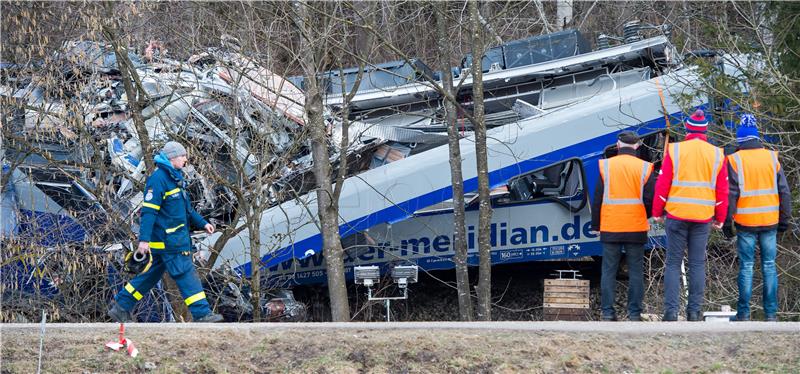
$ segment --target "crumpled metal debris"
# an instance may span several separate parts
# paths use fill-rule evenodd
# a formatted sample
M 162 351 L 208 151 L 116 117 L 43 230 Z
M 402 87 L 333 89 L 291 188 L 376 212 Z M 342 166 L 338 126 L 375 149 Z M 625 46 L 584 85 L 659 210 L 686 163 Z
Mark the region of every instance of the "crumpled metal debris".
M 268 321 L 273 322 L 304 322 L 307 317 L 307 309 L 305 304 L 296 301 L 292 291 L 287 289 L 282 289 L 278 291 L 277 297 L 271 299 L 263 306 L 264 314 Z
M 144 57 L 128 51 L 128 56 L 138 75 L 144 97 L 143 115 L 147 132 L 155 147 L 175 138 L 188 139 L 196 148 L 213 154 L 228 153 L 243 166 L 244 176 L 238 175 L 230 164 L 233 160 L 222 157 L 213 160 L 223 178 L 231 182 L 254 177 L 263 163 L 269 163 L 282 156 L 296 138 L 305 123 L 303 104 L 305 100 L 303 92 L 291 83 L 240 53 L 236 39 L 226 36 L 221 46 L 191 57 L 185 62 L 168 59 L 163 44 L 152 40 L 145 49 Z M 111 46 L 91 41 L 66 42 L 53 58 L 61 67 L 62 76 L 72 84 L 44 84 L 45 77 L 34 76 L 24 85 L 18 77 L 2 81 L 2 96 L 15 98 L 26 110 L 7 119 L 9 124 L 17 123 L 22 136 L 47 136 L 51 141 L 76 140 L 82 124 L 103 144 L 108 162 L 125 176 L 116 182 L 116 198 L 127 201 L 131 208 L 141 201 L 133 182 L 142 182 L 145 177 L 143 150 L 130 112 L 129 101 L 122 83 L 117 58 Z M 198 205 L 218 218 L 232 215 L 233 204 L 223 200 L 230 198 L 230 191 L 198 173 L 193 173 L 199 188 Z M 256 133 L 269 142 L 271 154 L 253 151 L 249 145 Z M 300 153 L 292 165 L 310 165 Z M 75 108 L 81 109 L 83 124 L 74 119 Z M 3 64 L 4 70 L 20 71 L 16 65 Z M 229 210 L 220 212 L 220 206 Z M 223 149 L 228 152 L 214 152 Z
M 234 37 L 223 35 L 219 47 L 210 48 L 183 61 L 169 59 L 166 48 L 159 41 L 151 40 L 144 49 L 142 57 L 129 49 L 125 50 L 138 76 L 145 129 L 155 148 L 173 139 L 188 141 L 197 150 L 213 158 L 214 175 L 204 175 L 195 171 L 188 172 L 193 187 L 193 199 L 202 214 L 223 222 L 233 217 L 236 206 L 230 185 L 242 185 L 267 170 L 278 173 L 270 186 L 265 187 L 270 204 L 278 204 L 312 189 L 310 149 L 304 128 L 306 122 L 304 92 L 289 80 L 263 66 L 242 52 L 240 42 Z M 141 192 L 133 186 L 144 181 L 146 174 L 143 149 L 131 113 L 130 103 L 123 85 L 118 62 L 112 46 L 92 41 L 66 42 L 52 59 L 58 68 L 40 72 L 27 79 L 17 65 L 4 64 L 2 68 L 16 75 L 0 83 L 0 94 L 15 98 L 25 110 L 12 116 L 7 123 L 16 124 L 27 135 L 46 136 L 51 141 L 77 141 L 79 133 L 88 131 L 101 146 L 106 160 L 121 176 L 112 181 L 115 199 L 124 202 L 128 210 L 135 210 L 141 202 Z M 411 144 L 429 142 L 444 143 L 444 135 L 426 133 L 418 130 L 350 121 L 348 150 L 338 149 L 342 139 L 341 120 L 326 109 L 325 116 L 329 129 L 332 162 L 337 163 L 341 150 L 359 159 L 370 160 L 379 145 L 390 141 Z M 369 168 L 369 163 L 360 163 L 352 172 Z M 95 180 L 96 184 L 109 184 L 104 180 Z
M 311 191 L 315 187 L 309 141 L 306 132 L 305 95 L 295 84 L 244 54 L 237 39 L 224 34 L 219 47 L 209 48 L 182 61 L 169 58 L 167 49 L 158 41 L 149 41 L 141 56 L 130 49 L 124 50 L 141 84 L 136 90 L 147 135 L 155 149 L 172 139 L 191 144 L 196 156 L 208 159 L 212 165 L 201 170 L 189 167 L 185 169 L 192 199 L 201 215 L 228 224 L 236 216 L 237 198 L 231 186 L 243 186 L 270 172 L 270 183 L 255 193 L 265 193 L 267 203 L 275 205 Z M 142 192 L 136 186 L 146 179 L 145 155 L 131 111 L 131 101 L 123 84 L 119 61 L 111 45 L 90 41 L 65 42 L 46 62 L 25 67 L 13 64 L 0 63 L 0 100 L 14 104 L 0 113 L 4 133 L 24 139 L 36 139 L 42 153 L 49 152 L 48 147 L 81 150 L 65 154 L 60 160 L 82 165 L 100 157 L 111 172 L 82 171 L 80 182 L 90 186 L 105 186 L 103 196 L 112 198 L 105 206 L 117 210 L 133 231 L 137 230 L 135 217 L 142 203 Z M 348 149 L 339 149 L 343 135 L 341 120 L 326 107 L 324 116 L 328 129 L 331 162 L 337 167 L 341 152 L 348 153 L 348 176 L 369 169 L 375 152 L 387 152 L 378 148 L 387 143 L 445 142 L 440 135 L 352 121 Z M 275 299 L 267 309 L 283 311 L 269 314 L 282 320 L 300 320 L 305 314 L 290 295 Z M 31 177 L 30 184 L 47 194 L 46 181 L 37 179 L 38 174 L 25 172 Z M 29 151 L 6 146 L 2 151 L 10 160 Z M 36 201 L 13 201 L 4 198 L 4 206 L 13 203 L 23 207 L 36 206 Z M 49 207 L 59 215 L 77 217 L 72 210 Z M 7 225 L 11 216 L 4 218 L 3 235 L 20 231 Z M 32 164 L 22 160 L 28 170 L 47 169 L 43 164 Z M 241 300 L 234 296 L 231 304 L 241 309 Z M 108 243 L 95 243 L 103 246 L 120 240 L 118 234 Z M 383 156 L 381 164 L 394 160 Z

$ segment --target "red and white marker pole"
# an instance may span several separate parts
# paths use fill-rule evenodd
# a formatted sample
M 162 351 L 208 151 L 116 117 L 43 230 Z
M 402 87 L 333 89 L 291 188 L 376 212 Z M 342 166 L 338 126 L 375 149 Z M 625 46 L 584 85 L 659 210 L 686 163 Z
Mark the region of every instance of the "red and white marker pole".
M 129 356 L 134 357 L 138 356 L 138 350 L 132 341 L 124 337 L 125 329 L 124 324 L 120 322 L 119 333 L 119 340 L 116 342 L 112 341 L 105 344 L 105 347 L 115 351 L 119 351 L 122 347 L 126 347 L 127 352 Z

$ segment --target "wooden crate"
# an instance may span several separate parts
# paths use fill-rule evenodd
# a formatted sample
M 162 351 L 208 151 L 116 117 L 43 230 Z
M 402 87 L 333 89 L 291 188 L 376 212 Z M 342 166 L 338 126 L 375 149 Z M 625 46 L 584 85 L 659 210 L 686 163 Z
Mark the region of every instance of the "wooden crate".
M 590 308 L 589 295 L 589 281 L 577 279 L 546 279 L 544 286 L 543 316 L 545 320 L 551 321 L 556 320 L 575 321 L 588 320 Z

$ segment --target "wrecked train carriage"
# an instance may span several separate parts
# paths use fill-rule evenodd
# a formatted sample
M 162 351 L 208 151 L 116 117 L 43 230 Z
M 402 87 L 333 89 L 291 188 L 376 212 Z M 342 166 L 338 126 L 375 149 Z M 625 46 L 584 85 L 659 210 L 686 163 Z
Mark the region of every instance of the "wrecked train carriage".
M 3 264 L 0 270 L 0 286 L 8 310 L 30 315 L 26 306 L 38 311 L 37 305 L 59 305 L 78 301 L 65 299 L 61 291 L 75 292 L 79 290 L 97 289 L 92 279 L 101 278 L 104 271 L 103 243 L 127 241 L 127 231 L 119 229 L 120 225 L 111 222 L 109 213 L 89 190 L 92 186 L 81 169 L 62 165 L 58 166 L 36 154 L 22 154 L 8 150 L 4 155 L 2 182 L 2 197 L 0 245 L 3 249 Z M 75 161 L 75 154 L 55 144 L 39 144 L 35 147 L 47 150 L 49 157 L 64 161 Z M 74 310 L 60 310 L 68 318 L 75 318 Z M 85 262 L 89 257 L 95 259 L 90 264 Z M 6 146 L 15 141 L 6 139 Z M 109 267 L 109 277 L 115 270 Z
M 571 259 L 600 254 L 599 239 L 588 230 L 590 215 L 587 194 L 597 177 L 597 161 L 609 153 L 617 132 L 630 129 L 643 135 L 650 146 L 642 157 L 658 162 L 666 114 L 681 117 L 678 96 L 693 93 L 692 84 L 699 80 L 695 71 L 672 60 L 673 49 L 666 37 L 655 37 L 592 52 L 582 50 L 578 39 L 573 39 L 573 52 L 526 64 L 509 64 L 507 57 L 521 55 L 517 45 L 510 45 L 502 63 L 490 63 L 484 78 L 488 117 L 493 128 L 489 132 L 489 175 L 494 198 L 492 257 L 494 264 L 552 259 Z M 427 269 L 452 268 L 452 191 L 440 98 L 418 67 L 401 85 L 381 86 L 371 74 L 388 74 L 395 79 L 397 71 L 368 71 L 365 78 L 374 84 L 358 91 L 350 103 L 357 131 L 350 130 L 353 143 L 380 134 L 390 142 L 373 157 L 375 167 L 345 180 L 340 200 L 340 234 L 349 245 L 346 272 L 351 277 L 353 265 L 412 263 Z M 322 239 L 317 225 L 315 194 L 309 193 L 263 212 L 261 223 L 261 257 L 271 287 L 326 281 Z M 469 203 L 467 220 L 470 264 L 477 264 L 476 236 L 477 204 L 474 198 L 477 187 L 474 147 L 466 125 L 461 143 L 465 189 Z M 247 276 L 251 268 L 247 229 L 226 244 L 216 265 L 232 267 Z M 471 76 L 458 76 L 464 80 L 458 96 L 465 107 L 470 108 Z M 326 103 L 335 107 L 343 100 L 331 89 Z M 212 246 L 218 235 L 208 238 L 202 245 Z M 707 103 L 700 97 L 690 104 L 696 106 Z M 453 73 L 466 74 L 466 70 L 453 69 Z

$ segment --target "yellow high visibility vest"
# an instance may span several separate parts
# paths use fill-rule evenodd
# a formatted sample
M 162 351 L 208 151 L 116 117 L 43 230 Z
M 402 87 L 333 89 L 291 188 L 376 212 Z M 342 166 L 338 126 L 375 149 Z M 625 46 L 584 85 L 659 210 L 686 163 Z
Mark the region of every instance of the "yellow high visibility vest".
M 702 221 L 713 217 L 716 204 L 716 179 L 723 165 L 724 155 L 723 151 L 719 148 L 699 139 L 691 140 L 670 144 L 669 152 L 673 165 L 673 178 L 665 208 L 672 216 L 685 219 Z
M 779 208 L 780 202 L 777 181 L 777 172 L 781 169 L 776 152 L 761 148 L 755 149 L 741 150 L 727 157 L 733 170 L 736 171 L 740 194 L 737 202 L 736 211 L 733 217 L 735 222 L 740 225 L 755 227 L 776 225 L 779 221 Z

